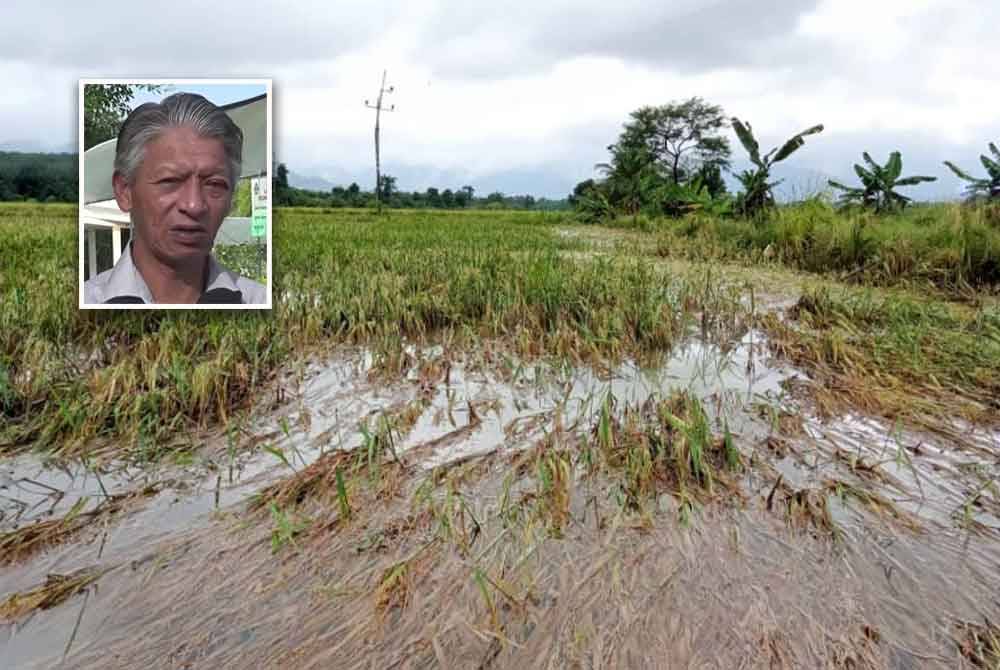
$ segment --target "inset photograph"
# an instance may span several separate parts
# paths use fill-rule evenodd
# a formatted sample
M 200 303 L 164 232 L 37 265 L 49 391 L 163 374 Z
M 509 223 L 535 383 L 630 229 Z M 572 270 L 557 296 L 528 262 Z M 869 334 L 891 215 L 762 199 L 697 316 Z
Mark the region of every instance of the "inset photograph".
M 84 309 L 271 309 L 271 81 L 266 79 L 138 80 L 84 79 L 79 85 L 80 201 L 80 307 Z

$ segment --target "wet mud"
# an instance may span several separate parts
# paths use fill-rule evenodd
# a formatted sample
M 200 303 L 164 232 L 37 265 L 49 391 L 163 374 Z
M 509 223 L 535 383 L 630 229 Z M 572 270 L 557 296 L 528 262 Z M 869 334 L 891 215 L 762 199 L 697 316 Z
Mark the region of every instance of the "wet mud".
M 858 413 L 821 418 L 800 386 L 807 374 L 772 359 L 763 333 L 752 330 L 722 345 L 693 336 L 659 360 L 629 360 L 600 369 L 551 361 L 519 361 L 498 347 L 463 353 L 425 344 L 407 348 L 404 375 L 387 375 L 371 352 L 348 348 L 285 375 L 283 403 L 264 407 L 203 438 L 204 444 L 183 464 L 47 464 L 30 454 L 4 460 L 0 474 L 0 531 L 9 543 L 53 520 L 71 522 L 0 564 L 0 651 L 8 668 L 255 667 L 745 667 L 924 668 L 989 667 L 1000 601 L 1000 434 L 982 426 L 956 426 L 961 442 Z M 640 512 L 617 503 L 614 474 L 586 478 L 571 469 L 558 524 L 544 516 L 543 449 L 593 442 L 602 412 L 623 416 L 680 391 L 699 399 L 714 435 L 729 434 L 745 466 L 732 476 L 733 492 L 700 497 L 666 486 Z M 390 441 L 383 472 L 396 479 L 355 495 L 349 519 L 331 498 L 297 501 L 293 510 L 254 508 L 254 496 L 348 454 L 362 453 L 378 441 Z M 20 612 L 13 599 L 63 576 L 89 576 L 46 606 Z

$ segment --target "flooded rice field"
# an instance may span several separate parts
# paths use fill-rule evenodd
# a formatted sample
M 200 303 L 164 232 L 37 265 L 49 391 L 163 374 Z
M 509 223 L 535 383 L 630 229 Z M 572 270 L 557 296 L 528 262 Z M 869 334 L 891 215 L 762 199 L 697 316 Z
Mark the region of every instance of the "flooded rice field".
M 153 467 L 126 463 L 45 463 L 30 453 L 3 460 L 0 472 L 0 651 L 4 668 L 456 667 L 982 668 L 1000 663 L 1000 432 L 994 427 L 956 422 L 934 433 L 857 410 L 829 417 L 811 402 L 809 374 L 774 357 L 765 332 L 752 329 L 722 344 L 694 334 L 666 355 L 605 366 L 520 360 L 498 344 L 457 352 L 442 344 L 410 345 L 391 360 L 362 348 L 345 348 L 285 372 L 273 397 L 211 434 L 185 458 Z

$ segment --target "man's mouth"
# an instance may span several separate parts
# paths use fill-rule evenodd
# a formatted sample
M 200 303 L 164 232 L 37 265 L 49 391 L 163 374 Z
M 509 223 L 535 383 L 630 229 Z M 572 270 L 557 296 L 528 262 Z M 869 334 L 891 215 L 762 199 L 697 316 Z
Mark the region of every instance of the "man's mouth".
M 170 227 L 169 233 L 174 239 L 182 244 L 188 245 L 199 246 L 203 245 L 208 237 L 208 232 L 205 228 L 195 225 L 188 226 L 184 225 Z

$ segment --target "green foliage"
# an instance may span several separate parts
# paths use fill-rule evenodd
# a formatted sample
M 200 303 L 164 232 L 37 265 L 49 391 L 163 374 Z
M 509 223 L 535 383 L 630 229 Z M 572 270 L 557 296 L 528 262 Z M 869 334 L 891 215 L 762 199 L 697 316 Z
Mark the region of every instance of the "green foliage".
M 719 198 L 727 195 L 727 187 L 722 174 L 722 167 L 717 164 L 710 164 L 706 163 L 700 167 L 694 176 L 694 179 L 699 180 L 701 185 L 705 187 L 709 195 L 713 198 Z
M 308 528 L 308 523 L 300 520 L 294 520 L 272 501 L 268 506 L 274 525 L 271 535 L 271 543 L 272 553 L 276 553 L 282 549 L 286 545 L 290 544 L 297 549 L 297 545 L 294 538 Z
M 645 147 L 629 145 L 612 149 L 612 163 L 602 163 L 594 166 L 605 174 L 606 178 L 603 188 L 609 202 L 626 214 L 634 216 L 641 210 L 644 205 L 652 201 L 654 193 L 664 182 L 650 154 Z
M 868 165 L 868 169 L 858 164 L 853 165 L 856 173 L 862 181 L 863 188 L 850 187 L 833 180 L 827 182 L 833 187 L 842 191 L 840 202 L 845 205 L 859 204 L 878 213 L 901 210 L 912 200 L 896 191 L 898 187 L 936 181 L 937 177 L 923 176 L 900 177 L 902 170 L 901 152 L 895 151 L 890 154 L 887 163 L 883 166 L 876 163 L 867 152 L 863 152 L 863 158 Z
M 0 206 L 0 357 L 5 369 L 5 420 L 0 422 L 0 448 L 33 445 L 67 457 L 93 447 L 93 438 L 108 438 L 109 449 L 124 450 L 168 443 L 182 429 L 225 421 L 267 390 L 272 374 L 298 352 L 341 343 L 362 343 L 375 347 L 378 358 L 395 355 L 403 338 L 450 337 L 459 342 L 487 337 L 505 338 L 515 352 L 572 356 L 618 355 L 670 346 L 700 304 L 691 294 L 697 287 L 669 275 L 651 261 L 627 256 L 589 258 L 572 252 L 587 248 L 583 240 L 558 234 L 555 224 L 568 224 L 571 217 L 551 213 L 464 211 L 393 212 L 378 219 L 372 210 L 277 209 L 275 227 L 274 308 L 269 312 L 89 312 L 76 309 L 78 272 L 76 212 L 74 207 L 19 205 Z
M 698 97 L 658 107 L 643 107 L 632 113 L 616 143 L 609 146 L 611 161 L 594 166 L 605 176 L 599 183 L 589 180 L 578 185 L 569 200 L 583 220 L 590 222 L 614 218 L 618 212 L 637 218 L 639 214 L 676 216 L 706 208 L 721 214 L 728 209 L 721 169 L 728 166 L 730 151 L 728 140 L 718 134 L 727 125 L 721 107 L 708 104 Z
M 617 142 L 610 148 L 614 157 L 621 152 L 637 152 L 654 165 L 657 171 L 674 184 L 683 182 L 704 165 L 713 165 L 720 168 L 728 166 L 730 151 L 728 139 L 720 134 L 728 125 L 721 106 L 709 104 L 697 96 L 687 100 L 656 107 L 646 106 L 633 112 Z
M 338 467 L 335 473 L 335 480 L 337 497 L 340 514 L 341 519 L 349 519 L 351 516 L 351 507 L 348 500 L 347 492 L 341 469 Z
M 292 204 L 291 199 L 291 188 L 288 181 L 288 167 L 283 163 L 279 163 L 274 171 L 274 175 L 272 181 L 273 204 L 277 206 L 284 206 Z
M 77 155 L 65 153 L 55 154 L 7 152 L 0 152 L 0 201 L 34 200 L 40 202 L 77 202 L 78 196 L 77 186 L 78 176 Z
M 244 244 L 224 245 L 218 245 L 214 247 L 213 254 L 221 265 L 232 271 L 261 283 L 266 283 L 267 268 L 266 263 L 266 246 L 253 242 Z
M 394 195 L 397 191 L 396 182 L 396 177 L 384 174 L 379 177 L 379 197 L 383 203 L 390 203 Z
M 163 86 L 155 85 L 102 84 L 86 84 L 84 88 L 84 151 L 100 143 L 116 137 L 130 110 L 130 103 L 136 92 L 143 90 L 151 92 L 159 92 Z
M 457 189 L 431 187 L 424 191 L 407 192 L 398 189 L 395 176 L 383 175 L 383 186 L 389 185 L 389 193 L 383 192 L 383 205 L 395 209 L 468 209 L 479 208 L 553 211 L 569 209 L 569 202 L 564 199 L 556 200 L 525 195 L 506 195 L 497 191 L 484 198 L 474 198 L 475 188 L 467 185 Z M 343 208 L 375 207 L 374 192 L 362 190 L 356 182 L 346 186 L 335 186 L 328 192 L 318 191 L 290 186 L 275 186 L 276 204 L 295 207 Z M 286 182 L 288 177 L 287 167 L 283 169 Z
M 988 146 L 993 155 L 993 159 L 984 154 L 980 156 L 981 162 L 987 172 L 987 179 L 982 179 L 973 177 L 949 161 L 944 161 L 945 165 L 958 177 L 969 183 L 966 189 L 966 195 L 970 200 L 985 199 L 1000 200 L 1000 150 L 992 141 Z
M 660 186 L 652 196 L 652 202 L 657 213 L 672 217 L 677 217 L 697 212 L 702 212 L 718 216 L 727 216 L 733 212 L 733 201 L 725 193 L 715 196 L 711 193 L 709 186 L 703 183 L 701 178 L 697 176 L 689 182 L 678 184 L 669 182 Z
M 0 416 L 4 416 L 13 412 L 16 406 L 18 397 L 13 387 L 12 381 L 6 365 L 1 359 L 0 361 Z
M 924 422 L 943 408 L 950 416 L 963 416 L 972 421 L 995 421 L 997 399 L 1000 395 L 1000 311 L 995 307 L 972 310 L 941 301 L 918 300 L 904 296 L 879 294 L 869 291 L 836 292 L 824 288 L 805 292 L 791 313 L 795 326 L 794 338 L 803 361 L 863 380 L 881 408 L 914 413 L 913 419 Z M 784 340 L 789 337 L 788 324 L 769 316 L 767 328 Z M 909 393 L 899 395 L 904 387 Z
M 662 221 L 656 227 L 659 236 L 658 253 L 697 261 L 724 260 L 752 263 L 771 261 L 808 272 L 830 273 L 853 282 L 885 286 L 914 284 L 923 286 L 932 285 L 946 292 L 964 293 L 970 287 L 1000 286 L 1000 226 L 991 220 L 992 210 L 989 206 L 945 205 L 914 205 L 906 210 L 882 215 L 874 226 L 874 214 L 866 210 L 838 210 L 823 200 L 815 199 L 794 205 L 780 206 L 767 217 L 754 221 L 730 220 L 698 214 L 674 222 Z
M 566 198 L 569 205 L 575 208 L 581 198 L 587 195 L 597 187 L 595 180 L 591 178 L 580 182 L 575 186 L 571 194 Z
M 616 213 L 606 193 L 604 185 L 594 185 L 593 180 L 588 180 L 592 184 L 575 196 L 574 206 L 579 220 L 585 223 L 593 224 L 608 221 L 614 218 Z
M 249 179 L 240 179 L 237 184 L 236 191 L 233 197 L 232 206 L 228 216 L 235 217 L 249 217 L 252 213 L 251 188 Z
M 824 126 L 820 123 L 795 135 L 779 147 L 774 148 L 764 156 L 760 155 L 759 144 L 753 134 L 751 125 L 734 117 L 731 123 L 742 145 L 747 152 L 754 168 L 746 170 L 737 175 L 743 189 L 737 197 L 735 208 L 744 217 L 757 217 L 775 206 L 773 190 L 781 181 L 769 182 L 772 165 L 784 160 L 804 145 L 806 136 L 822 132 Z

